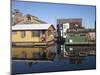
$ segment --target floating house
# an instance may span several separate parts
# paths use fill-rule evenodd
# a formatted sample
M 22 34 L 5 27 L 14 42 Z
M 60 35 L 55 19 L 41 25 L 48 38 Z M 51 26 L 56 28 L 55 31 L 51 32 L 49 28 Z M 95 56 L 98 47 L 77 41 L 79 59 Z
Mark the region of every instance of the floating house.
M 37 45 L 43 45 L 48 43 L 49 42 L 53 42 L 55 35 L 55 27 L 51 24 L 18 24 L 14 26 L 12 26 L 12 44 L 15 45 L 15 44 L 18 45 L 34 45 L 32 44 Z
M 74 18 L 72 19 L 58 19 L 57 22 L 58 25 L 57 26 L 58 31 L 57 31 L 59 36 L 63 38 L 65 38 L 65 44 L 68 44 L 66 45 L 71 44 L 76 44 L 74 45 L 79 44 L 77 45 L 83 44 L 81 45 L 85 44 L 89 44 L 89 42 L 93 42 L 94 41 L 95 43 L 95 29 L 87 29 L 82 26 L 82 19 L 80 18 Z
M 66 38 L 66 32 L 68 29 L 72 29 L 70 30 L 77 28 L 79 29 L 80 28 L 81 30 L 82 26 L 82 19 L 80 18 L 71 18 L 69 19 L 57 19 L 57 23 L 58 27 L 56 28 L 59 28 L 60 32 L 61 32 L 59 36 L 63 36 L 61 37 Z

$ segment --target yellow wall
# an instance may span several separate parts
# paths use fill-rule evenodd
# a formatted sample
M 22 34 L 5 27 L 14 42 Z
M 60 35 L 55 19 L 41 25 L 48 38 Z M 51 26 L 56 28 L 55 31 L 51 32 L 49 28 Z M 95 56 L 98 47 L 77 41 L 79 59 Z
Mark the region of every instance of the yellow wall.
M 34 52 L 39 52 L 41 50 L 38 48 L 12 48 L 12 57 L 20 58 L 21 57 L 23 52 L 25 52 L 27 54 L 27 58 L 32 58 L 33 55 L 31 54 Z
M 30 31 L 25 31 L 25 37 L 23 39 L 21 36 L 21 31 L 16 31 L 17 33 L 16 34 L 12 34 L 12 42 L 39 42 L 40 38 L 39 40 L 39 37 L 32 37 L 32 32 Z

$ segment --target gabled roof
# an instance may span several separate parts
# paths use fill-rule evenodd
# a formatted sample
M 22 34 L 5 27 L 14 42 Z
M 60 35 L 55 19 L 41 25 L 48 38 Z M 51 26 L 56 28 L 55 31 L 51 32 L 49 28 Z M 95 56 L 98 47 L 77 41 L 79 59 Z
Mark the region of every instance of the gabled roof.
M 14 26 L 12 26 L 12 30 L 46 30 L 51 26 L 55 27 L 51 24 L 18 24 Z

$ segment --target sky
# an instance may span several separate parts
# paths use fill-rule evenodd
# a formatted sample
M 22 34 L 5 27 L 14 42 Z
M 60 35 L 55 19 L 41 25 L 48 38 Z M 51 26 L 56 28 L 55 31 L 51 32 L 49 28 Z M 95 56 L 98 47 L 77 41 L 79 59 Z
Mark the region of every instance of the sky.
M 27 2 L 21 1 L 15 1 L 13 0 L 12 3 L 12 11 L 15 9 L 19 9 L 20 11 L 20 13 L 21 11 L 23 15 L 30 14 L 31 14 L 39 18 L 39 19 L 44 21 L 50 24 L 54 24 L 56 27 L 57 19 L 61 19 L 76 18 L 82 18 L 82 26 L 86 27 L 87 28 L 94 28 L 95 26 L 95 22 L 96 18 L 95 13 L 96 15 L 96 8 L 95 6 L 85 5 L 81 5 L 65 4 L 50 3 L 36 2 L 29 2 L 25 1 Z

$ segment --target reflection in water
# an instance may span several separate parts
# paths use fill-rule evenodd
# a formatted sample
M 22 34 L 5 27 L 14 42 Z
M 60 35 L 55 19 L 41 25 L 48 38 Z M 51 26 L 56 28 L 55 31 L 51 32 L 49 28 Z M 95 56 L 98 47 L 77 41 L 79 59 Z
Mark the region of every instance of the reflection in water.
M 96 48 L 92 46 L 67 46 L 65 47 L 67 54 L 67 56 L 82 56 L 95 55 L 96 53 Z
M 26 52 L 24 51 L 22 51 L 22 53 L 21 58 L 25 59 L 27 56 Z
M 21 59 L 34 60 L 52 60 L 56 53 L 56 51 L 55 46 L 50 46 L 46 47 L 39 47 L 27 48 L 23 48 L 13 47 L 12 50 L 12 58 L 15 59 Z
M 55 55 L 56 55 L 56 51 L 58 56 L 57 59 L 58 57 L 60 61 L 60 59 L 59 55 L 63 57 L 63 58 L 67 58 L 70 62 L 72 60 L 73 63 L 74 61 L 77 62 L 81 62 L 82 59 L 83 61 L 83 57 L 91 55 L 96 55 L 96 48 L 92 46 L 88 47 L 90 46 L 69 46 L 61 45 L 57 45 L 57 47 L 53 46 L 44 47 L 40 47 L 26 48 L 21 48 L 13 47 L 12 50 L 12 58 L 15 59 L 20 59 L 35 60 L 53 60 Z
M 32 66 L 33 63 L 32 62 L 28 62 L 28 65 L 31 66 Z
M 96 55 L 96 48 L 92 46 L 65 46 L 64 57 L 66 57 L 69 61 L 70 64 L 81 64 L 84 59 L 85 61 L 85 57 L 91 55 L 93 56 Z
M 12 59 L 15 60 L 21 60 L 17 62 L 18 61 L 13 61 L 13 66 L 12 64 L 13 69 L 12 67 L 13 72 L 17 73 L 21 73 L 36 72 L 41 72 L 56 71 L 67 70 L 71 70 L 88 69 L 95 69 L 96 65 L 95 54 L 96 56 L 96 47 L 94 46 L 73 46 L 57 45 L 50 45 L 52 46 L 39 47 L 41 46 L 37 47 L 29 48 L 13 47 L 12 50 Z M 19 67 L 21 67 L 21 70 L 19 70 Z M 80 65 L 77 65 L 78 64 Z
M 82 59 L 83 60 L 85 59 L 81 57 L 70 57 L 69 59 L 69 63 L 72 64 L 81 64 L 82 63 Z

